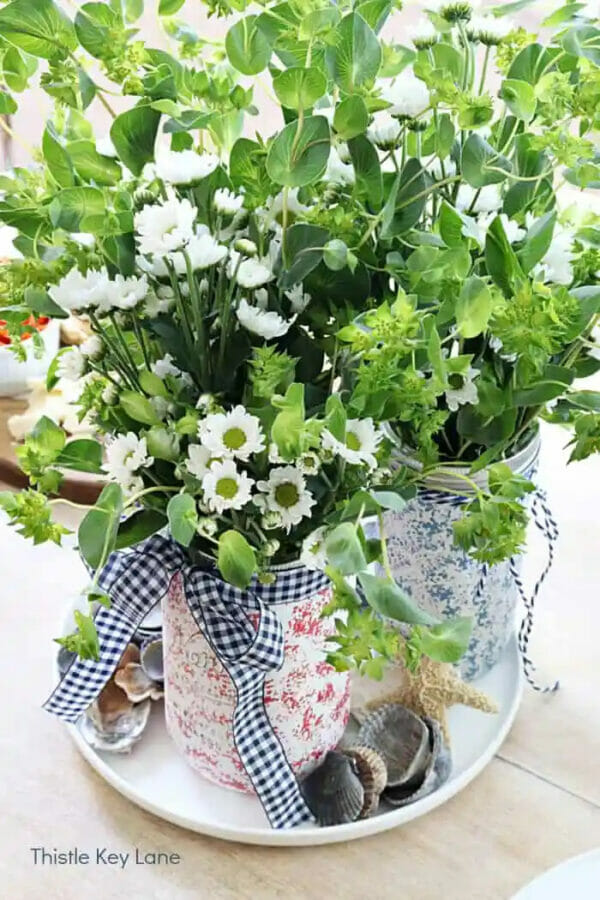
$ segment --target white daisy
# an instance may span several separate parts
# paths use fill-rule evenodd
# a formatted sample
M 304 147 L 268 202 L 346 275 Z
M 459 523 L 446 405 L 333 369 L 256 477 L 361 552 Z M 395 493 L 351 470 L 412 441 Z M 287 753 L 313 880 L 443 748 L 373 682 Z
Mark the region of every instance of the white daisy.
M 259 481 L 257 485 L 258 489 L 265 494 L 263 501 L 268 511 L 278 513 L 281 518 L 281 525 L 288 533 L 292 526 L 299 524 L 303 518 L 311 516 L 311 510 L 316 502 L 311 493 L 307 490 L 304 475 L 295 467 L 290 465 L 271 469 L 268 481 Z
M 573 279 L 573 271 L 572 264 L 574 256 L 573 251 L 573 235 L 571 231 L 560 226 L 556 225 L 550 246 L 541 261 L 533 268 L 533 276 L 543 281 L 566 285 L 570 285 Z
M 235 458 L 247 462 L 253 453 L 260 453 L 265 447 L 265 440 L 259 418 L 249 414 L 243 406 L 239 405 L 227 413 L 216 413 L 209 415 L 199 423 L 198 435 L 202 444 L 216 457 Z
M 200 270 L 208 268 L 221 262 L 227 255 L 228 251 L 227 247 L 217 241 L 210 232 L 207 226 L 200 225 L 186 246 L 185 251 L 194 270 Z M 178 251 L 168 255 L 173 265 L 177 274 L 182 276 L 187 274 L 187 263 L 183 252 Z
M 401 131 L 401 126 L 398 120 L 391 115 L 387 110 L 382 110 L 374 114 L 372 123 L 368 127 L 367 134 L 371 141 L 377 145 L 380 149 L 390 149 L 395 147 Z
M 449 410 L 454 412 L 458 410 L 459 406 L 469 404 L 476 404 L 478 400 L 478 396 L 477 387 L 474 380 L 480 374 L 479 370 L 470 366 L 465 373 L 457 372 L 449 374 L 448 379 L 450 387 L 445 393 L 445 397 Z
M 150 466 L 154 461 L 152 457 L 148 457 L 146 439 L 137 437 L 133 431 L 108 440 L 105 449 L 105 462 L 103 467 L 109 479 L 118 482 L 126 491 L 131 492 L 137 488 L 137 484 L 142 482 L 134 481 L 133 475 L 141 469 Z
M 147 296 L 145 302 L 145 313 L 148 317 L 153 318 L 170 311 L 174 303 L 174 294 L 171 288 L 166 286 L 161 286 L 155 292 L 151 291 Z
M 181 372 L 180 368 L 175 365 L 171 354 L 168 353 L 160 359 L 151 364 L 151 371 L 160 378 L 163 379 L 167 376 L 171 375 L 174 376 L 179 376 Z
M 235 264 L 237 271 L 235 271 L 235 278 L 238 284 L 247 289 L 254 289 L 263 285 L 271 281 L 275 277 L 267 259 L 260 260 L 253 258 L 242 260 L 238 265 L 236 260 Z
M 438 14 L 449 22 L 454 24 L 459 21 L 467 21 L 470 19 L 474 9 L 479 5 L 479 0 L 427 0 L 425 8 Z
M 106 269 L 96 270 L 89 270 L 85 276 L 75 267 L 68 272 L 57 285 L 50 286 L 48 292 L 52 299 L 66 311 L 81 310 L 98 306 L 99 302 L 105 298 L 109 279 Z
M 91 334 L 80 346 L 80 350 L 83 356 L 91 360 L 95 360 L 102 357 L 104 350 L 104 345 L 102 340 L 97 334 Z
M 197 479 L 202 480 L 209 470 L 209 463 L 211 459 L 211 453 L 207 448 L 199 444 L 190 444 L 188 447 L 188 457 L 186 463 L 187 471 Z
M 355 174 L 353 165 L 343 161 L 336 147 L 332 145 L 328 159 L 327 167 L 322 179 L 325 183 L 342 186 L 355 184 Z
M 419 50 L 429 48 L 438 41 L 438 35 L 437 31 L 431 22 L 427 19 L 422 19 L 416 26 L 408 30 L 408 34 L 414 45 Z
M 522 240 L 526 233 L 526 231 L 504 213 L 499 216 L 508 241 L 512 244 Z M 479 233 L 479 244 L 483 246 L 488 229 L 492 222 L 496 217 L 496 213 L 485 213 L 478 216 L 476 222 Z
M 310 451 L 306 451 L 297 459 L 296 464 L 300 471 L 305 475 L 314 475 L 319 471 L 321 462 L 319 456 L 314 452 Z
M 99 305 L 100 311 L 107 312 L 113 309 L 127 310 L 135 308 L 138 304 L 145 299 L 149 288 L 146 274 L 140 277 L 133 276 L 127 277 L 118 274 L 113 281 L 107 283 L 105 296 Z
M 77 381 L 83 376 L 86 366 L 86 362 L 85 357 L 78 347 L 72 347 L 61 354 L 58 361 L 57 372 L 58 377 L 71 381 Z
M 242 298 L 236 311 L 236 315 L 241 325 L 249 331 L 267 340 L 282 336 L 287 333 L 292 324 L 294 319 L 287 320 L 280 316 L 275 311 L 265 311 L 257 307 L 249 305 L 247 301 Z
M 222 462 L 218 461 L 214 462 L 202 479 L 202 486 L 205 500 L 212 512 L 222 513 L 228 509 L 241 509 L 251 498 L 251 491 L 254 481 L 244 472 L 238 470 L 233 460 L 227 459 Z
M 452 177 L 456 175 L 456 162 L 448 155 L 443 161 L 443 167 L 442 164 L 442 160 L 438 157 L 435 158 L 429 167 L 429 171 L 432 177 L 437 181 L 447 177 Z
M 324 570 L 328 563 L 325 548 L 325 540 L 326 528 L 323 526 L 316 529 L 307 536 L 303 542 L 300 557 L 300 561 L 307 569 L 314 570 Z
M 290 300 L 292 310 L 296 315 L 300 315 L 304 311 L 311 301 L 311 295 L 304 292 L 303 285 L 300 283 L 293 286 L 290 290 L 285 292 L 285 296 Z
M 477 213 L 497 211 L 501 206 L 503 202 L 499 187 L 495 184 L 490 184 L 481 188 L 475 201 L 472 212 Z M 477 190 L 469 185 L 464 183 L 460 185 L 457 197 L 456 206 L 459 210 L 464 211 L 469 210 L 474 201 Z
M 489 15 L 478 15 L 472 17 L 465 29 L 469 40 L 478 41 L 485 45 L 490 46 L 498 45 L 510 32 L 514 30 L 515 26 L 509 19 L 505 18 L 496 17 Z
M 194 183 L 208 176 L 217 168 L 219 161 L 217 156 L 209 153 L 199 154 L 193 150 L 187 150 L 176 152 L 161 148 L 157 156 L 156 163 L 156 175 L 162 180 L 174 185 L 185 185 Z
M 405 69 L 391 81 L 382 81 L 378 82 L 382 98 L 392 105 L 385 111 L 392 115 L 414 118 L 424 112 L 430 105 L 430 95 L 425 83 L 415 76 L 412 69 Z
M 141 211 L 136 214 L 134 221 L 140 253 L 145 254 L 154 254 L 161 256 L 180 249 L 189 243 L 194 235 L 194 225 L 198 211 L 187 199 L 181 200 L 174 196 L 168 198 L 159 203 L 144 206 Z
M 233 216 L 243 207 L 244 199 L 242 195 L 238 195 L 226 188 L 220 188 L 215 191 L 213 199 L 213 204 L 217 212 L 226 215 Z
M 322 444 L 324 449 L 334 452 L 352 465 L 368 465 L 371 469 L 377 467 L 376 453 L 383 436 L 382 432 L 375 428 L 372 418 L 367 418 L 362 420 L 356 419 L 347 420 L 345 442 L 340 441 L 327 429 L 322 432 Z

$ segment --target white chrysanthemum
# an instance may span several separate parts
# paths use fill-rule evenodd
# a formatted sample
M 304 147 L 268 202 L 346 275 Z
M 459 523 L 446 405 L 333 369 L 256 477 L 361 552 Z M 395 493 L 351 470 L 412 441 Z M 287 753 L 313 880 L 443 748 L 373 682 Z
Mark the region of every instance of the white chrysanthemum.
M 505 18 L 496 17 L 489 15 L 478 15 L 473 16 L 466 27 L 466 32 L 469 38 L 474 41 L 480 41 L 483 45 L 492 46 L 499 44 L 515 27 L 509 19 Z
M 144 206 L 141 211 L 136 214 L 134 220 L 139 250 L 143 254 L 154 254 L 161 256 L 180 249 L 189 243 L 194 235 L 194 225 L 198 211 L 187 199 L 181 200 L 174 196 L 169 198 L 159 203 Z
M 349 463 L 355 465 L 367 465 L 371 468 L 376 468 L 377 462 L 375 455 L 383 437 L 382 432 L 375 428 L 372 418 L 367 418 L 362 420 L 352 419 L 347 421 L 345 443 L 339 440 L 328 430 L 324 430 L 322 434 L 322 445 L 325 450 L 329 450 L 340 456 Z
M 556 224 L 551 243 L 545 255 L 533 270 L 533 274 L 537 279 L 558 284 L 569 285 L 573 279 L 573 235 L 571 231 Z
M 222 513 L 228 509 L 241 509 L 251 498 L 251 491 L 254 481 L 244 472 L 238 470 L 233 460 L 229 459 L 222 462 L 217 461 L 212 464 L 202 480 L 202 486 L 205 500 L 212 512 Z
M 289 329 L 293 323 L 294 319 L 287 320 L 282 317 L 273 311 L 265 311 L 258 307 L 252 306 L 243 298 L 242 298 L 236 311 L 236 315 L 241 325 L 249 331 L 267 340 L 283 336 Z
M 115 159 L 118 159 L 118 153 L 109 134 L 106 134 L 96 140 L 96 150 L 100 155 Z
M 326 170 L 323 176 L 322 180 L 328 184 L 338 185 L 342 186 L 355 184 L 355 174 L 353 165 L 343 161 L 336 147 L 332 145 L 329 156 Z
M 217 168 L 219 161 L 217 156 L 209 153 L 199 154 L 193 150 L 173 151 L 166 149 L 161 149 L 157 155 L 156 164 L 156 175 L 165 182 L 175 185 L 185 185 L 194 183 L 208 176 Z
M 437 181 L 441 180 L 448 177 L 452 177 L 456 175 L 456 162 L 448 155 L 443 161 L 438 157 L 435 158 L 429 167 L 429 171 L 432 177 Z
M 505 213 L 500 213 L 500 220 L 509 243 L 515 243 L 525 238 L 526 230 L 521 227 L 513 220 L 508 217 Z M 492 222 L 496 217 L 496 212 L 486 213 L 481 214 L 477 217 L 476 224 L 479 231 L 479 244 L 483 246 L 488 229 Z
M 391 81 L 379 83 L 381 97 L 392 105 L 386 111 L 392 115 L 414 118 L 424 112 L 430 105 L 430 95 L 425 83 L 415 76 L 411 69 L 405 69 Z
M 174 295 L 169 287 L 170 293 L 164 294 L 161 293 L 162 289 L 160 287 L 156 293 L 151 291 L 146 298 L 145 303 L 145 313 L 148 317 L 153 318 L 170 311 L 174 303 Z
M 261 452 L 265 447 L 265 440 L 259 419 L 247 412 L 243 406 L 239 405 L 229 412 L 211 414 L 201 421 L 198 428 L 198 433 L 201 443 L 210 450 L 211 454 L 216 457 L 235 458 L 247 462 L 252 454 Z
M 416 26 L 408 30 L 409 37 L 416 48 L 420 50 L 429 48 L 438 41 L 438 32 L 429 19 L 422 19 Z
M 86 366 L 86 362 L 85 357 L 78 347 L 72 347 L 62 353 L 59 359 L 57 367 L 57 374 L 59 378 L 63 378 L 70 381 L 77 381 L 83 376 Z
M 296 464 L 300 471 L 305 475 L 315 475 L 319 470 L 321 465 L 321 461 L 317 453 L 310 451 L 306 451 L 296 460 Z
M 472 212 L 477 213 L 491 212 L 499 209 L 502 205 L 503 200 L 498 185 L 494 184 L 487 185 L 480 189 L 476 201 L 475 198 L 477 191 L 476 189 L 467 184 L 461 184 L 457 195 L 456 206 L 459 210 L 464 211 L 469 210 L 474 201 L 474 206 Z
M 91 360 L 99 359 L 103 355 L 104 349 L 104 345 L 102 340 L 97 334 L 91 334 L 80 346 L 80 350 L 83 356 Z
M 215 208 L 219 213 L 227 215 L 234 215 L 243 208 L 244 199 L 242 195 L 238 195 L 226 188 L 219 188 L 214 192 L 213 203 Z
M 268 199 L 266 209 L 258 208 L 255 213 L 259 219 L 262 219 L 267 227 L 281 226 L 283 211 L 283 192 L 279 192 L 275 197 Z M 298 198 L 298 188 L 294 188 L 288 191 L 287 202 L 288 217 L 291 222 L 298 216 L 306 212 L 310 208 L 301 203 Z
M 192 267 L 194 271 L 206 269 L 221 262 L 227 255 L 228 251 L 227 247 L 216 240 L 205 225 L 200 225 L 185 248 L 185 252 L 189 258 Z M 176 273 L 181 276 L 187 274 L 187 264 L 183 251 L 177 251 L 168 256 L 174 266 Z
M 300 557 L 300 562 L 307 568 L 311 570 L 319 570 L 323 571 L 327 565 L 327 557 L 325 547 L 325 538 L 326 530 L 323 526 L 316 529 L 307 536 L 303 542 Z
M 190 444 L 188 447 L 188 457 L 186 461 L 186 467 L 188 472 L 201 481 L 209 470 L 209 464 L 211 460 L 211 453 L 207 448 L 199 444 Z
M 263 285 L 269 282 L 274 278 L 274 274 L 266 259 L 260 260 L 253 258 L 242 260 L 237 267 L 235 278 L 238 284 L 247 289 L 254 289 Z
M 151 371 L 160 378 L 163 379 L 167 376 L 180 376 L 181 372 L 180 368 L 174 364 L 174 360 L 171 354 L 167 353 L 160 359 L 151 364 Z
M 293 286 L 290 290 L 285 292 L 286 297 L 290 300 L 291 308 L 296 315 L 300 315 L 304 311 L 311 301 L 311 295 L 304 292 L 303 285 L 300 283 Z
M 479 0 L 427 0 L 426 5 L 426 9 L 439 15 L 449 22 L 454 24 L 459 21 L 468 21 L 471 17 L 474 10 L 479 4 Z
M 375 113 L 372 121 L 367 130 L 367 134 L 371 141 L 377 146 L 382 149 L 388 149 L 395 147 L 400 135 L 401 129 L 399 121 L 390 114 L 388 110 L 383 110 Z
M 311 493 L 307 490 L 304 476 L 296 467 L 288 465 L 271 470 L 268 481 L 259 481 L 257 485 L 258 489 L 265 494 L 263 502 L 267 510 L 278 514 L 281 518 L 281 526 L 287 531 L 301 522 L 303 518 L 311 516 L 311 510 L 316 502 Z
M 104 388 L 101 394 L 101 398 L 103 402 L 109 406 L 116 405 L 119 395 L 117 386 L 110 381 Z
M 108 440 L 105 449 L 106 460 L 103 467 L 109 480 L 118 482 L 126 493 L 130 493 L 140 488 L 142 484 L 141 479 L 135 478 L 135 474 L 142 468 L 152 465 L 154 459 L 147 454 L 146 438 L 139 438 L 132 431 L 124 435 L 120 435 Z
M 469 366 L 467 371 L 463 373 L 454 373 L 450 374 L 448 379 L 450 385 L 449 389 L 444 393 L 449 410 L 454 412 L 458 410 L 459 406 L 467 404 L 476 404 L 478 400 L 478 394 L 475 379 L 480 374 L 479 370 Z
M 138 304 L 145 299 L 149 288 L 146 274 L 140 277 L 133 276 L 127 277 L 118 274 L 113 281 L 107 283 L 105 296 L 99 304 L 100 311 L 107 312 L 113 309 L 127 310 L 135 308 Z
M 88 271 L 87 275 L 82 275 L 77 268 L 72 268 L 61 280 L 58 284 L 50 287 L 48 292 L 53 300 L 66 311 L 80 310 L 96 307 L 105 298 L 109 279 L 106 269 Z

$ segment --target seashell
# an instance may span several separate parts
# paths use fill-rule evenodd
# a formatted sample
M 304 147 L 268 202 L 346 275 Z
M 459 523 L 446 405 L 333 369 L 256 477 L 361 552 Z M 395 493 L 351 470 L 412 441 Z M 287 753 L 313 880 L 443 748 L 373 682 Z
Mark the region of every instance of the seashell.
M 450 750 L 444 743 L 439 723 L 428 717 L 424 717 L 424 722 L 428 730 L 430 755 L 425 767 L 409 781 L 399 785 L 387 787 L 383 794 L 383 799 L 392 806 L 401 807 L 411 804 L 423 798 L 439 788 L 449 777 L 452 766 Z
M 302 781 L 300 787 L 306 802 L 319 825 L 328 826 L 346 823 L 355 821 L 361 813 L 364 803 L 365 791 L 355 770 L 353 760 L 343 753 L 336 751 L 329 751 L 321 764 Z
M 353 746 L 342 752 L 354 760 L 358 776 L 364 789 L 364 799 L 359 818 L 367 818 L 374 813 L 378 806 L 380 797 L 386 786 L 388 776 L 385 760 L 377 751 L 369 747 L 359 746 Z
M 162 682 L 164 678 L 163 639 L 153 639 L 143 643 L 140 655 L 140 662 L 144 671 L 149 678 L 156 682 Z
M 114 683 L 125 692 L 128 699 L 133 703 L 139 703 L 147 699 L 156 700 L 160 699 L 163 695 L 162 687 L 149 677 L 145 671 L 142 665 L 136 662 L 130 662 L 123 666 L 118 668 L 114 675 Z
M 82 718 L 79 727 L 85 739 L 94 749 L 121 753 L 129 752 L 135 743 L 140 739 L 147 724 L 151 708 L 151 701 L 148 699 L 140 703 L 134 704 L 129 700 L 125 692 L 111 679 L 104 688 L 97 699 L 88 709 Z
M 118 669 L 124 667 L 130 663 L 140 663 L 140 652 L 138 646 L 134 643 L 130 642 L 127 646 L 118 664 Z
M 386 764 L 388 773 L 387 786 L 390 787 L 410 782 L 421 774 L 429 761 L 430 753 L 430 736 L 426 724 L 420 717 L 399 704 L 386 704 L 373 711 L 364 721 L 358 733 L 358 743 L 371 747 L 380 753 Z
M 61 677 L 63 677 L 66 673 L 77 656 L 76 652 L 68 650 L 65 646 L 60 646 L 57 656 L 57 666 Z

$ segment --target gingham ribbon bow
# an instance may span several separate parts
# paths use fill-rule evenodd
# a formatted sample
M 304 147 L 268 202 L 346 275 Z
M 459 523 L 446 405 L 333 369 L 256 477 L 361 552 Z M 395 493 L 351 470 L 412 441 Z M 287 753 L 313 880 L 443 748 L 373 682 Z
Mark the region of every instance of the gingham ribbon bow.
M 99 608 L 95 620 L 100 649 L 100 661 L 76 659 L 44 705 L 44 709 L 73 724 L 96 698 L 114 671 L 125 649 L 143 618 L 167 592 L 173 575 L 180 571 L 183 576 L 187 603 L 196 623 L 231 678 L 237 694 L 233 723 L 233 735 L 240 758 L 273 828 L 291 827 L 312 818 L 284 752 L 268 718 L 264 703 L 264 682 L 268 673 L 281 668 L 284 657 L 284 639 L 281 624 L 272 606 L 301 600 L 327 585 L 326 575 L 301 568 L 282 571 L 273 585 L 260 585 L 255 578 L 249 590 L 242 591 L 224 582 L 215 571 L 191 565 L 179 545 L 164 537 L 156 535 L 139 545 L 134 551 L 113 553 L 101 573 L 97 584 L 111 597 L 111 608 Z

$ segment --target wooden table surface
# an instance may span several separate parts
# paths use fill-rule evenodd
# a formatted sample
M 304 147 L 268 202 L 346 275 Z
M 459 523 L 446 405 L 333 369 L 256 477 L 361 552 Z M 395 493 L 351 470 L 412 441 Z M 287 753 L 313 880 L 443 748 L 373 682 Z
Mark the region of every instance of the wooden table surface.
M 600 606 L 598 590 L 600 571 L 600 462 L 596 459 L 564 468 L 564 432 L 546 428 L 540 475 L 561 528 L 556 564 L 540 599 L 532 650 L 542 675 L 561 678 L 562 688 L 556 696 L 540 696 L 528 690 L 512 732 L 496 758 L 476 781 L 443 807 L 399 829 L 347 844 L 295 849 L 262 848 L 222 842 L 179 829 L 139 809 L 104 783 L 79 755 L 62 725 L 39 708 L 51 685 L 51 638 L 56 634 L 65 599 L 84 584 L 84 572 L 73 551 L 45 546 L 34 548 L 1 523 L 2 599 L 0 604 L 1 664 L 4 703 L 0 742 L 0 895 L 8 900 L 100 900 L 194 898 L 198 900 L 305 900 L 371 898 L 378 900 L 508 900 L 518 888 L 558 861 L 600 845 Z M 30 847 L 133 850 L 179 853 L 182 862 L 169 866 L 128 866 L 124 870 L 93 866 L 35 866 Z M 528 567 L 531 572 L 541 565 L 543 547 L 532 536 Z

